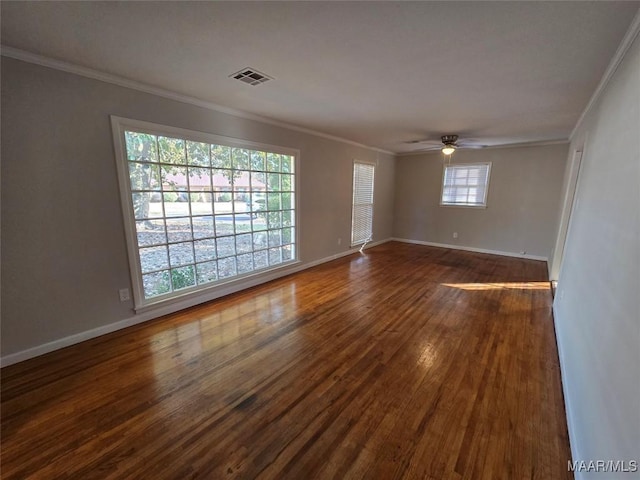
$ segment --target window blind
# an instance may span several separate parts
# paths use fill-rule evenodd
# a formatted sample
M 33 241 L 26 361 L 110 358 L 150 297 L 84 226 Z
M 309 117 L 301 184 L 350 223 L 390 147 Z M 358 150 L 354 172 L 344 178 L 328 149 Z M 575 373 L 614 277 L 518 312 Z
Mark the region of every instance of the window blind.
M 491 163 L 479 163 L 477 164 L 467 164 L 449 165 L 445 166 L 441 200 L 441 205 L 474 206 L 486 206 L 490 169 Z
M 372 236 L 373 210 L 374 178 L 375 165 L 370 164 L 354 162 L 353 181 L 353 194 L 352 227 L 351 244 L 352 246 L 366 242 L 370 240 Z

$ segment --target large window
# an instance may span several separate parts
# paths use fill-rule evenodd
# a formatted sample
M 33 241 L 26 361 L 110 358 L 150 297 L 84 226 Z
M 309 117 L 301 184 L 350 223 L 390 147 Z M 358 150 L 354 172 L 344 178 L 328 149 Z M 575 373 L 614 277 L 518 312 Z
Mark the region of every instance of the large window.
M 486 207 L 491 163 L 478 163 L 476 164 L 468 164 L 446 165 L 444 169 L 441 201 L 441 205 L 482 207 Z
M 352 231 L 351 240 L 352 246 L 371 241 L 372 236 L 373 215 L 374 199 L 374 178 L 375 166 L 367 163 L 354 162 L 353 179 Z
M 129 248 L 137 306 L 143 306 L 232 279 L 283 265 L 296 259 L 295 210 L 295 171 L 296 157 L 295 152 L 181 130 L 144 128 L 137 122 L 113 119 L 121 158 L 119 169 L 125 214 L 128 218 Z

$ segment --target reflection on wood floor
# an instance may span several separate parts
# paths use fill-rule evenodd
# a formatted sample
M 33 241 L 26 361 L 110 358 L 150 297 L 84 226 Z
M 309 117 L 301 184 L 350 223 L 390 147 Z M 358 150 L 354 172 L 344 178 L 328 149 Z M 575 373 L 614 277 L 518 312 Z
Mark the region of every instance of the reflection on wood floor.
M 570 457 L 545 263 L 391 242 L 216 301 L 5 368 L 2 372 L 2 478 L 7 479 L 45 478 L 184 479 L 188 478 L 341 479 L 554 479 L 571 478 L 566 465 Z

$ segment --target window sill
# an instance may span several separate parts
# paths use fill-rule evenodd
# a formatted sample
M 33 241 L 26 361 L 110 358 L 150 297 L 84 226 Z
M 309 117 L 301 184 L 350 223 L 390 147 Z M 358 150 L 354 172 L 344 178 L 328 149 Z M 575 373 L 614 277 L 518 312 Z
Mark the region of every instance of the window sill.
M 470 205 L 464 204 L 448 204 L 440 203 L 439 206 L 442 207 L 452 207 L 463 208 L 482 209 L 486 209 L 488 205 L 474 205 L 468 204 Z
M 136 314 L 158 311 L 158 316 L 166 314 L 201 303 L 213 300 L 275 279 L 297 271 L 297 266 L 301 264 L 301 260 L 292 260 L 274 267 L 252 272 L 217 282 L 203 289 L 187 290 L 181 294 L 168 297 L 160 297 L 156 300 L 151 300 L 145 303 L 138 305 L 134 308 Z

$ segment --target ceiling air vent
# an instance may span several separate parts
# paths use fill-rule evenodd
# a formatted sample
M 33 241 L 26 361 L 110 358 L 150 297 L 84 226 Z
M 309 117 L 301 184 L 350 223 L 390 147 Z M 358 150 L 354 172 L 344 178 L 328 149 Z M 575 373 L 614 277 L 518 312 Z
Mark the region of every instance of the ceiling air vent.
M 230 77 L 251 85 L 255 86 L 266 82 L 273 79 L 273 78 L 266 75 L 260 72 L 255 69 L 247 67 L 229 76 Z

